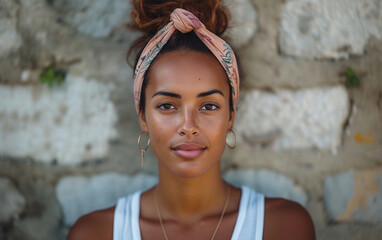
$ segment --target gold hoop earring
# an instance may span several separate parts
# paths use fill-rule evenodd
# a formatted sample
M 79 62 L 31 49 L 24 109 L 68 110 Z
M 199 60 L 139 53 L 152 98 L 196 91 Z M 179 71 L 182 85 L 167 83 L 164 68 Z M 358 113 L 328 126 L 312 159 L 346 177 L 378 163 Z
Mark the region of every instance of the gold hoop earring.
M 229 143 L 228 143 L 226 138 L 226 144 L 230 149 L 234 149 L 237 145 L 237 138 L 235 133 L 233 129 L 231 129 L 230 133 L 232 133 L 235 139 L 235 142 L 233 146 L 229 145 Z
M 140 145 L 141 136 L 144 134 L 148 134 L 147 135 L 149 134 L 142 131 L 138 137 L 138 148 L 141 153 L 141 167 L 143 166 L 144 160 L 144 154 L 145 152 L 148 148 L 150 144 L 150 138 L 149 138 L 146 146 L 143 150 Z

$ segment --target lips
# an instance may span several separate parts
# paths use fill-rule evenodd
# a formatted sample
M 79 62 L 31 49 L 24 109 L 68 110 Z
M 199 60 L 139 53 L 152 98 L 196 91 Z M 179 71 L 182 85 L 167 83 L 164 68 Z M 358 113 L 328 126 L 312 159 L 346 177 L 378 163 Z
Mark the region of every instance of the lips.
M 198 144 L 192 143 L 182 143 L 184 144 L 179 144 L 173 147 L 172 150 L 175 154 L 182 158 L 188 159 L 192 159 L 197 157 L 201 155 L 204 151 L 207 148 Z

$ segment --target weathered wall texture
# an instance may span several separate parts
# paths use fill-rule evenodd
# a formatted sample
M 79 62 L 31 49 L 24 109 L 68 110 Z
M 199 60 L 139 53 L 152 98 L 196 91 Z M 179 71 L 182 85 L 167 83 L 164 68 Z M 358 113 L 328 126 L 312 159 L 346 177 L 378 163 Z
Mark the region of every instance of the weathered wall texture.
M 231 39 L 240 59 L 242 72 L 241 99 L 235 125 L 239 145 L 234 151 L 227 150 L 222 159 L 223 177 L 234 184 L 245 184 L 271 197 L 284 197 L 298 202 L 306 207 L 314 218 L 318 239 L 380 239 L 382 229 L 382 0 L 225 0 L 233 15 L 227 37 Z M 126 64 L 125 55 L 128 45 L 140 34 L 125 29 L 124 24 L 129 18 L 129 0 L 85 0 L 0 0 L 0 239 L 40 240 L 65 239 L 69 227 L 81 215 L 93 210 L 113 205 L 119 197 L 152 186 L 156 181 L 156 160 L 150 151 L 145 156 L 145 166 L 141 168 L 136 142 L 140 132 L 135 113 L 132 94 L 132 69 Z
M 67 75 L 65 81 L 65 86 L 52 89 L 46 86 L 0 86 L 0 93 L 3 99 L 8 99 L 6 103 L 0 105 L 0 111 L 3 115 L 0 125 L 2 132 L 0 143 L 0 152 L 6 155 L 22 158 L 31 157 L 41 162 L 50 163 L 54 160 L 61 164 L 75 164 L 89 159 L 100 158 L 107 155 L 109 148 L 109 140 L 115 138 L 116 134 L 114 127 L 117 117 L 114 105 L 110 100 L 111 86 L 93 80 Z

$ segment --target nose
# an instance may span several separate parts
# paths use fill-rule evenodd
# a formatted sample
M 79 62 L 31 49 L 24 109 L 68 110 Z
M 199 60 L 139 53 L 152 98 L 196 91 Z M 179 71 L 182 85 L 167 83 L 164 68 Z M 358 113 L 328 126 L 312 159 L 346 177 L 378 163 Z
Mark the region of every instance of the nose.
M 198 135 L 200 132 L 196 117 L 197 114 L 194 109 L 190 108 L 189 109 L 185 109 L 182 113 L 182 120 L 179 126 L 178 130 L 178 134 L 182 136 L 187 136 Z

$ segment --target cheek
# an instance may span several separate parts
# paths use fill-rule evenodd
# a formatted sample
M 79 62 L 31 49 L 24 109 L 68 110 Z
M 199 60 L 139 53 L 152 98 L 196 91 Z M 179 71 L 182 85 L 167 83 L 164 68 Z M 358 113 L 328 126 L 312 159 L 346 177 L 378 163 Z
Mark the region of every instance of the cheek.
M 201 120 L 201 124 L 203 127 L 203 131 L 211 140 L 212 141 L 216 143 L 224 143 L 225 145 L 225 139 L 228 126 L 228 120 L 223 116 L 219 116 L 221 117 L 211 118 L 206 118 Z
M 151 136 L 152 140 L 158 143 L 169 137 L 168 136 L 175 130 L 176 123 L 176 119 L 172 118 L 174 117 L 169 117 L 169 115 L 157 114 L 153 113 L 147 115 L 147 123 L 149 132 Z
M 228 109 L 228 108 L 225 107 L 215 114 L 211 115 L 203 115 L 203 113 L 200 117 L 200 123 L 202 123 L 204 125 L 208 125 L 209 128 L 218 129 L 221 131 L 222 131 L 223 127 L 226 131 L 227 130 L 229 122 L 230 113 Z

